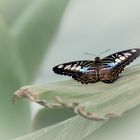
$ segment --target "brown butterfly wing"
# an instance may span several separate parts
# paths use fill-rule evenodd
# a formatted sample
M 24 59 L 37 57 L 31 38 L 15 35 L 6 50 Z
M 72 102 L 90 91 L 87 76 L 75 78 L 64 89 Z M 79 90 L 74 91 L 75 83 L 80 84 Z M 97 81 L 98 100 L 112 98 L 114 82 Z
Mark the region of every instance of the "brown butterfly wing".
M 107 63 L 107 64 L 106 68 L 100 70 L 102 71 L 100 71 L 101 75 L 100 76 L 102 81 L 108 83 L 114 82 L 118 77 L 120 73 L 124 70 L 124 68 L 132 62 L 139 56 L 140 56 L 140 49 L 138 48 L 132 48 L 134 49 L 130 49 L 118 52 L 113 54 L 106 57 L 101 60 L 102 62 Z

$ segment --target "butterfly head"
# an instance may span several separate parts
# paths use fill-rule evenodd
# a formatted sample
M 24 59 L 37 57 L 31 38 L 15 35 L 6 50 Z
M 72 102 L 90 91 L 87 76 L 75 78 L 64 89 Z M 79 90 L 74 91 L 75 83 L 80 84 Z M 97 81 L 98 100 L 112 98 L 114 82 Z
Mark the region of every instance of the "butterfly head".
M 100 57 L 95 57 L 95 62 L 100 62 Z
M 109 51 L 111 49 L 109 49 L 105 50 L 104 52 L 102 52 L 98 55 L 97 55 L 90 53 L 85 52 L 84 54 L 86 54 L 90 55 L 95 56 L 95 62 L 98 63 L 99 63 L 101 59 L 99 58 L 101 57 L 97 57 Z

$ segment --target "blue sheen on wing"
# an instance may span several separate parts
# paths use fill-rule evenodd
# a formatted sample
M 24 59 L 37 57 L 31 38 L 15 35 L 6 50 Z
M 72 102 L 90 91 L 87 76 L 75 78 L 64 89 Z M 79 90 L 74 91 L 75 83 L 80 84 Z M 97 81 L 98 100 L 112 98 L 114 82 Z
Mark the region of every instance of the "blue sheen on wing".
M 90 67 L 84 67 L 80 69 L 80 72 L 85 73 L 88 69 Z
M 113 67 L 114 67 L 119 63 L 115 62 L 111 62 L 113 63 L 109 63 L 108 66 Z

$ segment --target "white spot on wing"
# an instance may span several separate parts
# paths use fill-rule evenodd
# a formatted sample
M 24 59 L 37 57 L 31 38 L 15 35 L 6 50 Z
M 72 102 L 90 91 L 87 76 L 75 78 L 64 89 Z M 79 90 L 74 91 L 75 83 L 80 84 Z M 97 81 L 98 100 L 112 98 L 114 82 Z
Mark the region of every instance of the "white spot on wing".
M 59 65 L 58 68 L 63 68 L 65 66 L 63 65 Z
M 121 61 L 121 60 L 117 58 L 116 57 L 115 62 L 120 63 Z
M 81 66 L 83 63 L 83 61 L 81 61 L 80 64 Z
M 71 65 L 66 65 L 64 69 L 67 70 L 71 69 Z
M 125 60 L 125 58 L 126 57 L 122 56 L 118 58 L 121 60 Z
M 122 55 L 118 55 L 118 57 L 122 57 Z
M 81 69 L 81 66 L 78 66 L 76 69 L 77 71 Z
M 131 53 L 128 52 L 123 54 L 125 55 L 123 56 L 127 57 L 133 55 Z
M 131 50 L 132 54 L 133 53 L 137 51 L 134 49 Z
M 75 70 L 77 68 L 77 64 L 74 64 L 71 68 L 71 70 Z

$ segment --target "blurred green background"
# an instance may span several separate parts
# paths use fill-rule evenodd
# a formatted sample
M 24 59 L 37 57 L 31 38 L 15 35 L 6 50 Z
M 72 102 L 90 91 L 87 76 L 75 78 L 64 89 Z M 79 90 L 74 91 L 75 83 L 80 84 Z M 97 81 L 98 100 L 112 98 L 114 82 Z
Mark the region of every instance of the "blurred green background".
M 31 105 L 25 100 L 18 102 L 13 105 L 11 101 L 14 91 L 15 91 L 22 86 L 26 85 L 50 83 L 70 78 L 66 77 L 63 77 L 56 75 L 52 72 L 52 67 L 60 63 L 84 59 L 95 59 L 90 56 L 84 55 L 83 52 L 89 52 L 97 55 L 107 49 L 112 49 L 106 55 L 120 50 L 132 48 L 139 48 L 140 40 L 140 7 L 139 9 L 140 1 L 138 0 L 117 0 L 113 1 L 109 0 L 85 0 L 40 0 L 0 0 L 0 74 L 0 140 L 7 140 L 22 136 L 31 132 L 32 126 L 31 120 L 35 115 L 38 107 L 33 104 Z M 65 116 L 63 115 L 59 117 L 65 119 L 74 115 L 69 113 Z M 136 128 L 135 140 L 140 139 L 139 133 Z M 118 132 L 117 136 L 121 136 L 121 132 Z M 51 112 L 52 116 L 56 113 Z M 35 119 L 39 119 L 37 115 Z M 61 119 L 56 121 L 60 121 Z

